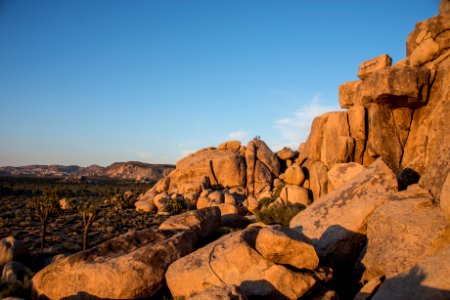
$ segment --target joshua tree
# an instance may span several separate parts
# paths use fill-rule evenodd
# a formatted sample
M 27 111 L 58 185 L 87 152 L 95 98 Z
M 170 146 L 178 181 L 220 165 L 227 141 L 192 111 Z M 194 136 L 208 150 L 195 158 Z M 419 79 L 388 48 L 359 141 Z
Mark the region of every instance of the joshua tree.
M 33 196 L 30 202 L 30 207 L 35 215 L 39 217 L 41 224 L 41 252 L 44 251 L 47 232 L 47 226 L 52 217 L 59 211 L 59 203 L 57 199 L 52 191 L 45 191 L 43 195 L 38 197 Z
M 99 209 L 97 204 L 92 202 L 88 199 L 87 199 L 83 201 L 79 207 L 79 210 L 82 216 L 83 225 L 84 229 L 83 236 L 83 250 L 87 250 L 87 242 L 89 231 L 99 212 Z

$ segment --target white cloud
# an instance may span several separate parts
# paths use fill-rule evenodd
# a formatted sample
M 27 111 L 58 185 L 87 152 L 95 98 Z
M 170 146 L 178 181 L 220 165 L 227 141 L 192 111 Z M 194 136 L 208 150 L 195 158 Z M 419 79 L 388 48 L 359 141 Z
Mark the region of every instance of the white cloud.
M 320 94 L 316 94 L 310 102 L 297 110 L 293 115 L 282 118 L 275 121 L 275 126 L 280 132 L 285 145 L 294 149 L 298 147 L 300 143 L 305 141 L 309 134 L 311 128 L 311 124 L 314 118 L 326 112 L 339 110 L 339 107 L 335 106 L 330 106 L 321 104 Z
M 197 151 L 198 150 L 188 149 L 182 149 L 180 152 L 182 156 L 183 157 L 188 156 L 188 155 L 193 153 Z
M 229 137 L 233 139 L 239 140 L 241 141 L 247 139 L 249 135 L 249 131 L 239 130 L 238 131 L 232 132 L 228 134 Z

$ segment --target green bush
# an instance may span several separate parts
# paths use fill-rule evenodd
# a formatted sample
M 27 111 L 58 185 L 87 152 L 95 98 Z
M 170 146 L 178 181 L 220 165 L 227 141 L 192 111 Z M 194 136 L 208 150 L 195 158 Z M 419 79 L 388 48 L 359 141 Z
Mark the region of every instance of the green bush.
M 174 214 L 178 214 L 183 212 L 188 209 L 187 208 L 186 204 L 182 199 L 178 198 L 173 198 L 168 201 L 167 207 L 167 211 L 168 211 Z
M 287 205 L 275 203 L 269 207 L 262 210 L 256 213 L 257 221 L 264 223 L 269 225 L 278 224 L 288 227 L 291 220 L 296 215 L 300 212 L 305 209 L 305 206 L 300 204 L 291 204 Z

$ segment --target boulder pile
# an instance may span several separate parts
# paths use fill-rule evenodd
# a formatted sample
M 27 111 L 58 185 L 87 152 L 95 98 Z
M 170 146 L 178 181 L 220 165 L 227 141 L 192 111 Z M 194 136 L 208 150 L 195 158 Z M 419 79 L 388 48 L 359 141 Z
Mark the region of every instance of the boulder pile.
M 285 148 L 275 153 L 258 137 L 244 146 L 238 141 L 228 141 L 215 148 L 203 149 L 178 161 L 175 170 L 160 180 L 135 203 L 138 210 L 167 213 L 176 205 L 196 209 L 167 220 L 159 228 L 130 233 L 71 256 L 56 260 L 33 277 L 33 290 L 36 297 L 55 299 L 83 299 L 90 298 L 129 299 L 151 297 L 165 282 L 173 297 L 189 299 L 412 299 L 450 299 L 450 128 L 447 124 L 450 114 L 450 0 L 441 0 L 440 14 L 418 24 L 407 40 L 407 58 L 396 63 L 386 54 L 362 63 L 357 74 L 360 80 L 344 83 L 339 88 L 339 101 L 343 111 L 325 113 L 313 121 L 309 138 L 295 150 Z M 258 223 L 249 225 L 251 216 L 267 206 L 275 205 L 300 205 L 306 208 L 293 217 L 288 227 Z M 220 223 L 242 229 L 212 239 Z

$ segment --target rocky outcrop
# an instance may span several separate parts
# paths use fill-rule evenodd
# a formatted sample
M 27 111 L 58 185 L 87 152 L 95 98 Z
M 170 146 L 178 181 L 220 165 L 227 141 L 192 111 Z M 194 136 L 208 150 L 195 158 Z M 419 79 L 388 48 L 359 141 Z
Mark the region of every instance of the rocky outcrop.
M 364 273 L 361 281 L 369 281 L 377 277 L 383 277 L 390 278 L 409 269 L 425 256 L 437 251 L 446 243 L 450 242 L 450 228 L 445 217 L 437 206 L 433 204 L 433 199 L 428 191 L 421 189 L 390 194 L 384 204 L 376 209 L 367 221 L 367 234 L 368 242 L 362 258 L 362 268 Z
M 271 228 L 262 228 L 259 232 L 257 237 L 255 246 L 257 251 L 267 260 L 279 264 L 292 266 L 298 269 L 304 269 L 315 270 L 319 264 L 319 259 L 314 249 L 311 245 L 309 240 L 291 229 L 285 228 L 281 226 L 275 226 Z
M 215 224 L 221 223 L 217 207 L 207 209 L 178 216 L 164 224 L 158 230 L 150 229 L 128 233 L 108 241 L 86 251 L 78 253 L 56 261 L 37 273 L 32 279 L 33 293 L 38 297 L 57 299 L 68 297 L 72 299 L 85 299 L 89 297 L 120 299 L 129 299 L 150 297 L 162 287 L 165 272 L 171 263 L 183 256 L 193 251 L 196 243 L 207 234 L 215 230 Z
M 357 257 L 365 245 L 367 220 L 374 210 L 386 200 L 385 193 L 397 191 L 397 180 L 395 175 L 381 158 L 353 178 L 344 183 L 339 187 L 316 201 L 292 219 L 290 223 L 290 227 L 310 238 L 316 250 L 322 263 L 338 270 L 344 268 L 352 267 Z
M 170 266 L 166 274 L 167 284 L 173 296 L 188 296 L 195 293 L 199 293 L 211 286 L 235 285 L 239 287 L 247 297 L 254 296 L 271 297 L 271 299 L 297 299 L 308 291 L 317 280 L 310 273 L 298 272 L 266 260 L 255 249 L 255 243 L 261 226 L 253 226 L 243 231 L 233 232 L 177 261 Z
M 392 62 L 392 58 L 389 55 L 385 54 L 378 57 L 369 60 L 361 64 L 360 66 L 357 74 L 359 78 L 363 80 L 365 79 L 371 74 L 376 71 L 384 68 L 385 67 L 390 66 Z
M 366 168 L 362 165 L 357 163 L 352 162 L 352 163 L 339 164 L 335 164 L 327 173 L 328 183 L 328 193 L 335 189 L 342 185 L 342 184 L 358 175 L 362 171 Z
M 450 260 L 450 244 L 437 253 L 425 258 L 419 262 L 413 267 L 406 271 L 394 277 L 387 280 L 383 283 L 375 294 L 371 299 L 378 300 L 388 299 L 397 300 L 403 299 L 420 300 L 427 300 L 450 299 L 450 281 L 448 280 L 450 276 L 450 267 L 448 263 Z

